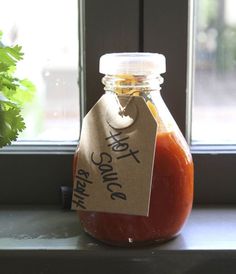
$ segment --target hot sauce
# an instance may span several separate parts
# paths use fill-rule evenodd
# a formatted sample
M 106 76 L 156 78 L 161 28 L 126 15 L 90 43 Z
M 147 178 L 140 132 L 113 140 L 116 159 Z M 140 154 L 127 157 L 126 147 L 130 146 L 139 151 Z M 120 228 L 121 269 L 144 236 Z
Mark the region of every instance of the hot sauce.
M 157 88 L 154 90 L 152 84 L 146 80 L 145 89 L 139 82 L 143 81 L 143 77 L 132 77 L 129 75 L 119 75 L 119 81 L 115 82 L 114 87 L 116 93 L 123 93 L 132 94 L 132 96 L 143 96 L 150 110 L 157 122 L 158 127 L 156 139 L 155 155 L 153 166 L 152 183 L 149 212 L 149 216 L 139 216 L 123 214 L 83 211 L 78 211 L 79 217 L 82 225 L 86 232 L 95 238 L 105 243 L 122 246 L 137 245 L 143 245 L 149 243 L 165 241 L 177 236 L 191 211 L 193 196 L 193 165 L 192 158 L 185 140 L 174 121 L 164 103 Z
M 94 237 L 104 242 L 120 245 L 125 245 L 133 242 L 137 243 L 167 240 L 177 235 L 182 227 L 191 210 L 193 194 L 193 166 L 191 156 L 180 146 L 178 137 L 173 133 L 162 133 L 157 136 L 156 156 L 155 156 L 153 173 L 152 188 L 150 203 L 149 217 L 105 213 L 93 212 L 86 212 L 80 211 L 79 214 L 82 224 L 86 231 Z

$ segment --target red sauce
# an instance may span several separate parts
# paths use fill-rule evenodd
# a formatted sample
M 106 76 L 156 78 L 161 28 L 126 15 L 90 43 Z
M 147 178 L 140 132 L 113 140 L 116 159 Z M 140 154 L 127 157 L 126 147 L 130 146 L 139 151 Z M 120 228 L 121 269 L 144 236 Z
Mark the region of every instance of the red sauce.
M 187 147 L 183 142 L 182 137 L 177 136 L 174 132 L 158 133 L 153 172 L 152 186 L 149 215 L 148 217 L 130 215 L 92 212 L 78 211 L 81 222 L 86 232 L 98 240 L 115 245 L 135 245 L 167 240 L 177 235 L 180 231 L 191 210 L 193 197 L 193 166 L 192 159 Z

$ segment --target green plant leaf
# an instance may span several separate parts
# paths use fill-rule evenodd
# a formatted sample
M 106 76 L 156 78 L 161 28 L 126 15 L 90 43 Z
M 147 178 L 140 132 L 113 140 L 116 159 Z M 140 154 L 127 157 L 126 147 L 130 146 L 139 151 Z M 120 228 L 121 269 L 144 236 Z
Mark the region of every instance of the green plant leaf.
M 1 109 L 3 109 L 4 110 L 9 108 L 5 107 L 6 106 L 16 108 L 18 107 L 16 103 L 12 101 L 5 97 L 3 93 L 1 91 L 0 94 L 0 105 Z
M 22 117 L 20 113 L 20 109 L 18 108 L 14 108 L 6 110 L 2 110 L 0 107 L 0 147 L 2 147 L 10 144 L 11 142 L 16 140 L 18 136 L 19 132 L 23 131 L 25 127 L 25 125 Z
M 36 89 L 35 85 L 30 81 L 26 79 L 22 79 L 24 80 L 19 80 L 19 86 L 17 86 L 16 91 L 16 92 L 13 97 L 13 101 L 14 100 L 19 103 L 19 104 L 23 106 L 23 104 L 30 102 L 31 102 L 32 98 L 33 99 Z
M 21 51 L 22 48 L 19 46 L 17 45 L 13 47 L 4 46 L 0 46 L 0 62 L 3 63 L 8 66 L 15 66 L 17 62 L 18 61 L 23 59 L 23 53 Z
M 10 47 L 4 45 L 1 41 L 2 36 L 2 32 L 0 30 L 0 147 L 8 145 L 13 141 L 17 139 L 19 133 L 25 128 L 25 124 L 22 117 L 21 113 L 21 109 L 25 103 L 31 100 L 35 92 L 35 86 L 29 80 L 25 79 L 19 79 L 14 76 L 16 69 L 18 61 L 23 60 L 23 55 L 21 46 L 17 45 Z
M 6 73 L 2 73 L 1 75 L 0 73 L 0 88 L 3 92 L 5 87 L 6 88 L 12 90 L 9 94 L 13 94 L 18 86 L 19 86 L 19 80 Z
M 4 63 L 0 63 L 0 73 L 3 72 L 7 72 L 9 68 L 9 66 L 8 65 Z

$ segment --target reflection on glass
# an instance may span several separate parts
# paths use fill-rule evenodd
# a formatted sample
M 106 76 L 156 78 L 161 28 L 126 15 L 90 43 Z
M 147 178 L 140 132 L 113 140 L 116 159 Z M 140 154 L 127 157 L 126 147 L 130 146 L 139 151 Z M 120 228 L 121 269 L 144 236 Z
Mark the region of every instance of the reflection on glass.
M 236 127 L 235 123 L 236 119 L 236 0 L 195 0 L 195 34 L 194 41 L 195 45 L 194 50 L 194 77 L 192 121 L 192 144 L 236 144 Z
M 70 141 L 77 140 L 79 135 L 79 92 L 77 83 L 78 73 L 78 13 L 77 0 L 42 0 L 38 1 L 22 0 L 8 0 L 1 3 L 0 16 L 0 28 L 4 35 L 5 43 L 18 44 L 22 45 L 24 54 L 24 61 L 19 63 L 19 69 L 16 74 L 22 78 L 28 78 L 36 85 L 37 91 L 34 100 L 24 108 L 24 115 L 27 127 L 18 140 L 37 141 Z

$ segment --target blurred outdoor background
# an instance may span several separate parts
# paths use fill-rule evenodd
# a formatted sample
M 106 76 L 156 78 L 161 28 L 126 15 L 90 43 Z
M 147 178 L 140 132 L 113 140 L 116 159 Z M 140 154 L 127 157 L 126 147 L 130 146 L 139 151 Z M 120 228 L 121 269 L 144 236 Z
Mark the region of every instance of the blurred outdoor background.
M 27 127 L 18 140 L 43 142 L 48 141 L 55 141 L 70 142 L 78 139 L 80 126 L 79 121 L 80 112 L 79 107 L 79 89 L 77 84 L 78 72 L 78 13 L 77 0 L 42 0 L 38 1 L 26 0 L 7 0 L 1 2 L 0 17 L 0 29 L 4 32 L 5 44 L 22 44 L 25 55 L 19 66 L 18 77 L 27 78 L 35 84 L 37 89 L 36 95 L 33 101 L 25 107 L 24 111 Z M 195 0 L 194 28 L 195 32 L 194 40 L 193 95 L 193 102 L 191 132 L 192 144 L 236 144 L 236 138 L 236 11 L 236 0 Z
M 3 33 L 3 40 L 4 44 L 20 44 L 23 48 L 24 56 L 24 60 L 19 63 L 19 68 L 16 75 L 21 78 L 27 78 L 35 84 L 37 90 L 34 100 L 24 107 L 24 115 L 26 122 L 26 129 L 20 136 L 19 141 L 35 141 L 39 142 L 52 141 L 60 141 L 64 142 L 77 140 L 79 137 L 80 118 L 79 101 L 79 89 L 77 84 L 78 74 L 78 13 L 77 0 L 42 0 L 38 1 L 24 0 L 8 0 L 1 1 L 0 18 L 0 29 Z
M 236 144 L 236 0 L 195 0 L 195 28 L 194 79 L 193 97 L 194 101 L 192 113 L 192 142 L 195 144 Z

